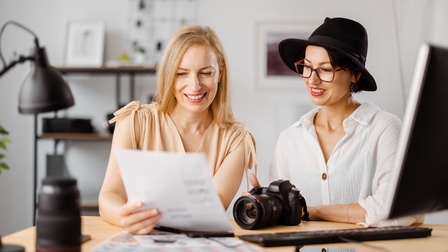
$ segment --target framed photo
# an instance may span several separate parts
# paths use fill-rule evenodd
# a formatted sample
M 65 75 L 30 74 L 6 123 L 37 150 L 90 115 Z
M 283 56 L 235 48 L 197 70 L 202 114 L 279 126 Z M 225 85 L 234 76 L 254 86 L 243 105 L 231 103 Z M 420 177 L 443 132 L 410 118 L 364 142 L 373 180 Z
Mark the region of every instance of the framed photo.
M 103 65 L 105 30 L 105 24 L 102 22 L 69 22 L 67 32 L 65 65 L 75 67 L 100 67 Z
M 316 22 L 290 22 L 286 23 L 278 22 L 262 22 L 257 23 L 256 32 L 256 60 L 256 86 L 262 89 L 289 90 L 300 90 L 305 91 L 303 80 L 295 73 L 288 68 L 283 62 L 278 53 L 278 45 L 283 39 L 290 38 L 296 38 L 307 39 L 320 23 Z

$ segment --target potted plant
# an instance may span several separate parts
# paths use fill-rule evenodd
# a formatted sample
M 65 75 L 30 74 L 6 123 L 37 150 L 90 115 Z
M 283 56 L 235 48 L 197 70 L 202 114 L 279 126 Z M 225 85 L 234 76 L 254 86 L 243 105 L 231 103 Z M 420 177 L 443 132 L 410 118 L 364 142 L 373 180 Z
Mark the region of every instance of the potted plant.
M 7 136 L 9 136 L 9 132 L 0 124 L 0 175 L 1 175 L 3 170 L 9 170 L 9 166 L 4 162 L 3 163 L 2 159 L 5 158 L 5 153 L 3 152 L 7 150 L 7 144 L 11 142 L 10 138 Z
M 9 137 L 9 132 L 0 124 L 0 174 L 1 176 L 3 170 L 9 170 L 9 166 L 4 162 L 2 160 L 5 156 L 4 151 L 8 150 L 7 149 L 7 146 L 11 141 Z M 19 245 L 3 244 L 2 241 L 2 237 L 0 234 L 0 251 L 25 251 L 24 247 Z

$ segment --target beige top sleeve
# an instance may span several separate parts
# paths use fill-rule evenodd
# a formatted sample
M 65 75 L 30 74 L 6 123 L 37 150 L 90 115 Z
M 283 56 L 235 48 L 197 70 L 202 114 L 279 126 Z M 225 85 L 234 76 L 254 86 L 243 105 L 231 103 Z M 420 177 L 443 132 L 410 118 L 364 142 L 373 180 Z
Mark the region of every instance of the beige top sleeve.
M 161 112 L 157 109 L 157 104 L 141 104 L 137 100 L 129 103 L 114 113 L 114 117 L 108 123 L 118 122 L 130 116 L 131 125 L 132 145 L 134 149 L 158 151 L 185 152 L 181 138 L 174 123 L 168 114 Z M 203 138 L 201 146 L 198 150 L 204 152 L 207 157 L 210 171 L 213 176 L 221 164 L 229 153 L 236 149 L 239 144 L 243 143 L 245 147 L 245 170 L 247 181 L 248 179 L 248 169 L 255 167 L 255 173 L 257 172 L 256 145 L 254 137 L 241 125 L 237 124 L 223 129 L 218 127 L 216 123 L 212 122 Z

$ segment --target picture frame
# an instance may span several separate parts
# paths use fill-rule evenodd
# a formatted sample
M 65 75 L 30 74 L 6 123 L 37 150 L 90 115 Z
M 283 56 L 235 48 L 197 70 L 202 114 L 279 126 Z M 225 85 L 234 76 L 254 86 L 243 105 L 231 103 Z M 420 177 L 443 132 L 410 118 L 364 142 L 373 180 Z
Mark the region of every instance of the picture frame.
M 294 38 L 308 39 L 314 29 L 318 26 L 318 22 L 305 21 L 301 22 L 297 21 L 295 22 L 260 22 L 256 24 L 256 58 L 256 86 L 261 89 L 268 90 L 292 90 L 305 91 L 304 83 L 302 79 L 285 65 L 281 59 L 278 52 L 278 45 L 283 39 Z
M 67 28 L 66 50 L 65 65 L 71 67 L 99 67 L 103 66 L 104 56 L 105 26 L 104 22 L 99 21 L 95 22 L 69 22 Z

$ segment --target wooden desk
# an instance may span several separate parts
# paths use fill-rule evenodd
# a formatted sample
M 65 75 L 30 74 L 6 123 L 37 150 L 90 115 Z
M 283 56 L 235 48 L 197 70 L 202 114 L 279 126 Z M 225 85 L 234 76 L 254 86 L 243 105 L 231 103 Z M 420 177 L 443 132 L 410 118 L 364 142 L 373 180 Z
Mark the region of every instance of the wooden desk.
M 432 236 L 427 238 L 407 239 L 380 241 L 364 242 L 361 244 L 357 243 L 341 243 L 325 245 L 312 245 L 317 247 L 326 248 L 330 247 L 339 248 L 353 248 L 356 252 L 367 251 L 380 251 L 364 245 L 363 244 L 383 248 L 387 251 L 430 251 L 434 252 L 441 251 L 448 252 L 448 225 L 437 224 L 437 225 L 432 224 L 430 225 L 422 225 L 433 228 Z M 92 236 L 91 240 L 83 244 L 82 251 L 87 252 L 105 240 L 111 237 L 124 229 L 122 229 L 111 225 L 103 221 L 100 217 L 92 216 L 82 216 L 82 232 Z M 260 230 L 250 231 L 241 229 L 234 222 L 235 232 L 236 235 L 256 233 L 297 231 L 324 230 L 350 228 L 358 227 L 354 225 L 329 222 L 309 222 L 302 223 L 298 226 L 289 227 L 283 226 L 277 226 Z M 3 244 L 15 244 L 24 246 L 28 252 L 35 251 L 35 227 L 31 227 L 4 237 L 3 238 Z M 266 251 L 286 251 L 290 252 L 295 251 L 295 247 L 285 247 L 265 248 Z

